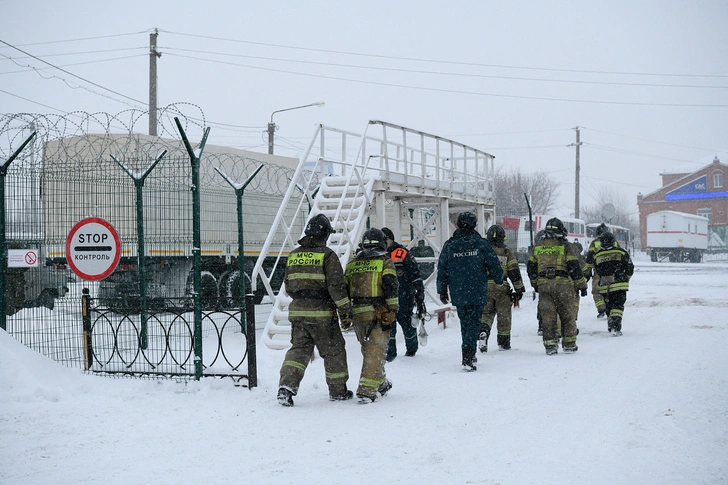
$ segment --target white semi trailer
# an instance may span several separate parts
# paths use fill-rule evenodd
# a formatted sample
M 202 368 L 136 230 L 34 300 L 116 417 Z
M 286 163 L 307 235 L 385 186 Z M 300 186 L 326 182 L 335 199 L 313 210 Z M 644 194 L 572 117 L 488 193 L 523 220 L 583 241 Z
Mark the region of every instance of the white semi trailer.
M 702 216 L 673 211 L 658 211 L 647 216 L 647 232 L 646 236 L 647 250 L 653 262 L 663 261 L 682 262 L 701 262 L 703 253 L 708 248 L 708 220 Z

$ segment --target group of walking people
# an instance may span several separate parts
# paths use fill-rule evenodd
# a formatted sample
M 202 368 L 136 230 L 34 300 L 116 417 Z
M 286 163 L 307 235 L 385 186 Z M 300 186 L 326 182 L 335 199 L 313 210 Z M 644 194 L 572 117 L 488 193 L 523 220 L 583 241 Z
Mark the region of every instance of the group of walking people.
M 355 394 L 361 404 L 372 403 L 393 388 L 386 376 L 385 363 L 397 358 L 396 335 L 398 321 L 404 336 L 407 357 L 413 357 L 418 349 L 417 331 L 411 323 L 415 305 L 418 319 L 426 314 L 424 286 L 417 262 L 407 249 L 395 241 L 393 232 L 387 228 L 370 228 L 364 234 L 355 256 L 343 269 L 335 252 L 326 246 L 327 239 L 334 231 L 326 215 L 318 214 L 309 220 L 298 247 L 289 254 L 284 279 L 285 288 L 290 298 L 291 346 L 284 358 L 280 373 L 278 400 L 281 405 L 291 406 L 315 347 L 323 359 L 330 400 L 351 400 Z M 531 286 L 539 296 L 538 311 L 546 355 L 558 354 L 559 339 L 565 353 L 578 351 L 576 320 L 580 297 L 586 296 L 588 279 L 595 278 L 599 299 L 595 298 L 600 315 L 608 315 L 608 331 L 621 336 L 621 322 L 629 279 L 635 270 L 629 255 L 603 226 L 584 259 L 576 245 L 569 242 L 564 224 L 557 218 L 551 218 L 530 253 L 526 267 Z M 498 225 L 490 226 L 484 239 L 476 230 L 477 218 L 471 211 L 458 214 L 454 234 L 443 246 L 438 260 L 436 287 L 441 303 L 455 305 L 460 322 L 462 366 L 468 372 L 477 371 L 477 350 L 487 352 L 491 329 L 497 320 L 497 342 L 499 350 L 511 349 L 511 308 L 522 299 L 525 289 L 517 260 L 507 247 L 504 229 Z M 346 388 L 349 377 L 343 331 L 354 330 L 364 356 L 356 392 Z

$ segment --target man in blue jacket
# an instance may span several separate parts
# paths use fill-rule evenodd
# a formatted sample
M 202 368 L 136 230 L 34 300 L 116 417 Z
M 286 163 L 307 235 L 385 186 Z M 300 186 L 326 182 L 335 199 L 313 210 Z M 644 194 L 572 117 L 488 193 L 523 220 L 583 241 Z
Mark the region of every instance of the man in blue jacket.
M 503 271 L 499 260 L 490 243 L 476 232 L 477 218 L 472 212 L 463 212 L 458 215 L 455 233 L 443 246 L 438 262 L 437 289 L 442 303 L 448 303 L 451 297 L 452 304 L 456 306 L 461 327 L 462 345 L 462 363 L 466 371 L 476 371 L 475 356 L 482 312 L 487 300 L 488 274 L 498 286 L 503 284 Z

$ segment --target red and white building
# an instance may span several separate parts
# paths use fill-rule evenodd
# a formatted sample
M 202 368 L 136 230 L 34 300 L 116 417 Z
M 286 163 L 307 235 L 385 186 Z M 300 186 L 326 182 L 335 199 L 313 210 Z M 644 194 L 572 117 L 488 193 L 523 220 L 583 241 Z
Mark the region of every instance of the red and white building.
M 661 173 L 663 184 L 662 188 L 646 195 L 639 194 L 637 198 L 640 221 L 640 237 L 642 248 L 646 246 L 647 215 L 658 211 L 667 210 L 680 212 L 702 216 L 708 218 L 709 230 L 724 232 L 728 226 L 728 165 L 723 164 L 716 156 L 712 163 L 692 173 Z

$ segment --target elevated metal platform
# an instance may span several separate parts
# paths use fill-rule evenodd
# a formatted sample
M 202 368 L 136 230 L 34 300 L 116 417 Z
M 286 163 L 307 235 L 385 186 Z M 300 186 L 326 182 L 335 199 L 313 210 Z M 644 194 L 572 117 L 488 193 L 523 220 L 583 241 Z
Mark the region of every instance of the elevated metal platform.
M 270 285 L 275 267 L 267 272 L 262 265 L 266 257 L 278 257 L 278 264 L 285 265 L 285 255 L 297 246 L 296 241 L 302 236 L 300 229 L 311 216 L 322 213 L 328 217 L 336 231 L 328 240 L 328 246 L 338 254 L 344 267 L 354 253 L 364 231 L 369 227 L 390 227 L 398 240 L 412 249 L 420 263 L 436 263 L 443 243 L 451 236 L 458 213 L 469 209 L 477 215 L 481 232 L 494 222 L 494 159 L 493 155 L 445 138 L 381 121 L 369 121 L 362 135 L 319 125 L 295 172 L 253 272 L 253 282 L 260 278 L 274 304 L 263 334 L 263 341 L 269 348 L 284 349 L 290 346 L 290 326 L 287 311 L 290 300 L 283 286 L 277 294 Z M 433 270 L 426 283 L 436 276 Z M 438 295 L 430 295 L 436 302 Z

